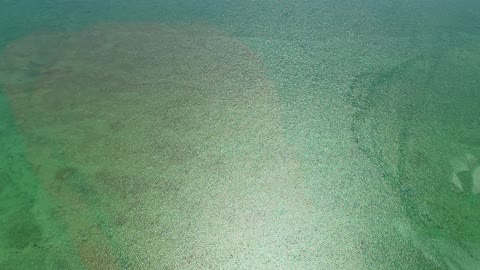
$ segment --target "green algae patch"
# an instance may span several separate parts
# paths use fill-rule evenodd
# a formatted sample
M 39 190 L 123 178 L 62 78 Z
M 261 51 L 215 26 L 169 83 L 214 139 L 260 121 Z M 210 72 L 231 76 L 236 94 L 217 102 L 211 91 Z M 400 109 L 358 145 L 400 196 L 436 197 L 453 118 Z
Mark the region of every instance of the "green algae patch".
M 14 42 L 5 49 L 0 70 L 18 127 L 26 141 L 26 155 L 40 184 L 52 200 L 60 206 L 58 217 L 64 220 L 72 242 L 87 269 L 117 269 L 128 267 L 147 269 L 164 267 L 186 269 L 248 267 L 262 265 L 272 268 L 314 265 L 316 261 L 300 256 L 302 249 L 311 244 L 308 235 L 313 231 L 312 208 L 293 152 L 284 141 L 281 123 L 281 104 L 274 87 L 265 74 L 261 60 L 247 47 L 237 40 L 214 28 L 201 24 L 97 24 L 78 32 L 64 33 L 37 33 Z M 283 262 L 280 258 L 298 258 Z
M 31 165 L 25 156 L 25 147 L 24 139 L 18 131 L 10 109 L 10 105 L 4 95 L 0 95 L 0 117 L 2 121 L 0 127 L 0 144 L 1 148 L 0 161 L 0 181 L 1 185 L 0 192 L 0 213 L 1 217 L 0 228 L 0 269 L 84 269 L 69 240 L 69 236 L 66 232 L 63 221 L 57 218 L 56 210 L 59 206 L 50 200 L 39 183 Z

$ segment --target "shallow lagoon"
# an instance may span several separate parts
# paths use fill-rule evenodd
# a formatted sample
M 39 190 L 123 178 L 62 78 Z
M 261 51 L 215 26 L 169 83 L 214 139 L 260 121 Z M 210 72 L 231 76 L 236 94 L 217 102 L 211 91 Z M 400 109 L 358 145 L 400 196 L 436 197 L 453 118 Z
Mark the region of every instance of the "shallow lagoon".
M 0 28 L 2 49 L 0 58 L 1 106 L 0 268 L 5 269 L 384 269 L 476 269 L 480 267 L 479 205 L 480 102 L 480 6 L 472 1 L 429 1 L 284 2 L 172 1 L 101 2 L 85 1 L 1 1 Z

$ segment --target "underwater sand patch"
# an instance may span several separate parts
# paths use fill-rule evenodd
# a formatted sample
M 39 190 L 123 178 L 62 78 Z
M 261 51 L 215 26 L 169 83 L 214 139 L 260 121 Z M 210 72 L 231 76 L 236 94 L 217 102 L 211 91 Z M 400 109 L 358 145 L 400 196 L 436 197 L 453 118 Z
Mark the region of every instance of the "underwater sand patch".
M 99 24 L 74 33 L 37 33 L 14 42 L 7 47 L 1 61 L 0 78 L 4 84 L 19 127 L 25 137 L 29 158 L 41 182 L 55 202 L 64 205 L 61 215 L 68 225 L 80 255 L 88 269 L 117 269 L 123 267 L 190 269 L 264 265 L 272 268 L 285 267 L 290 263 L 278 259 L 298 256 L 309 240 L 311 206 L 293 154 L 282 138 L 280 101 L 272 84 L 267 77 L 260 59 L 247 47 L 237 40 L 214 28 L 199 24 Z

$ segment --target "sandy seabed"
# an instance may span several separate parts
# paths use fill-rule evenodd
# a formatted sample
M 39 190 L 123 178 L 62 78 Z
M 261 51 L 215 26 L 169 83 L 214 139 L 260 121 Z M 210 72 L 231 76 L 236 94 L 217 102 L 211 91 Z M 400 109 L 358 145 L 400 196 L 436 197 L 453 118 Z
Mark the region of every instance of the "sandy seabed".
M 436 100 L 426 97 L 427 105 L 411 102 L 431 72 L 441 78 L 448 71 L 435 71 L 428 59 L 418 58 L 371 81 L 359 79 L 351 88 L 364 98 L 369 110 L 362 110 L 344 103 L 336 80 L 320 94 L 337 105 L 319 103 L 324 118 L 335 123 L 330 126 L 319 125 L 326 139 L 331 132 L 331 144 L 324 138 L 312 145 L 331 147 L 331 154 L 322 157 L 325 164 L 317 165 L 319 193 L 312 192 L 305 184 L 299 159 L 285 137 L 282 102 L 259 57 L 241 41 L 209 25 L 186 23 L 111 23 L 94 25 L 77 32 L 47 32 L 35 33 L 13 42 L 6 48 L 0 62 L 0 74 L 16 125 L 25 145 L 25 154 L 34 176 L 49 204 L 36 202 L 38 225 L 25 227 L 44 232 L 61 222 L 81 269 L 374 269 L 374 263 L 393 269 L 408 261 L 412 265 L 447 267 L 476 265 L 479 259 L 475 223 L 464 224 L 447 215 L 460 215 L 467 210 L 473 213 L 469 218 L 476 222 L 475 197 L 463 193 L 453 205 L 450 200 L 435 200 L 438 195 L 457 196 L 449 187 L 448 180 L 431 181 L 432 159 L 428 154 L 439 148 L 430 131 L 439 127 L 427 116 L 438 114 Z M 37 242 L 50 249 L 46 256 L 61 256 L 52 251 L 63 248 L 65 239 L 44 233 Z M 402 120 L 405 105 L 422 108 L 418 114 L 426 119 Z M 405 182 L 380 184 L 382 177 L 371 163 L 391 174 L 393 179 Z M 450 226 L 430 232 L 431 224 L 423 231 L 416 228 L 423 226 L 424 221 Z M 19 232 L 17 247 L 34 246 Z M 25 249 L 7 246 L 7 251 L 26 257 Z M 404 121 L 409 123 L 410 137 L 401 138 Z M 421 205 L 427 200 L 438 209 L 434 212 Z M 411 216 L 405 215 L 410 205 L 414 212 Z M 439 80 L 438 88 L 442 89 L 445 80 Z M 438 157 L 449 151 L 440 149 Z
M 312 225 L 309 219 L 312 209 L 293 154 L 282 140 L 281 109 L 275 89 L 266 76 L 260 59 L 244 45 L 220 31 L 200 24 L 100 24 L 72 33 L 36 33 L 16 41 L 8 46 L 2 59 L 1 74 L 18 127 L 25 139 L 28 159 L 40 184 L 52 202 L 62 207 L 58 216 L 65 224 L 75 249 L 87 269 L 152 268 L 186 269 L 248 267 L 257 265 L 284 267 L 316 263 L 297 256 L 310 240 L 307 234 Z

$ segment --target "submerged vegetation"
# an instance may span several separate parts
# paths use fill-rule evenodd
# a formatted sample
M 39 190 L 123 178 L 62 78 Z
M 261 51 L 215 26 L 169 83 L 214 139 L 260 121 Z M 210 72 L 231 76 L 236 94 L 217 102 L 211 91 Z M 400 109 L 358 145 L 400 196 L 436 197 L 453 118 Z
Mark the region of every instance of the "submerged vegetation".
M 292 4 L 287 1 L 141 1 L 116 3 L 108 1 L 48 1 L 1 1 L 0 26 L 0 269 L 461 269 L 480 268 L 480 98 L 480 40 L 478 4 L 471 0 L 448 1 L 305 1 Z

